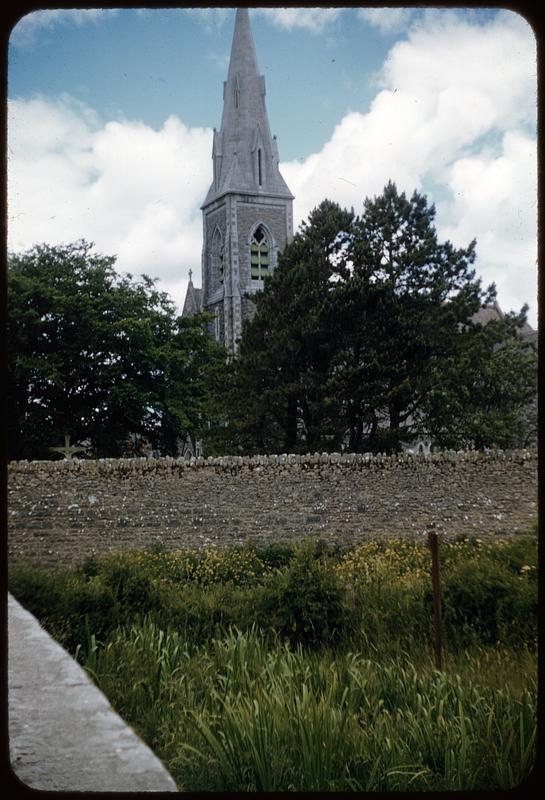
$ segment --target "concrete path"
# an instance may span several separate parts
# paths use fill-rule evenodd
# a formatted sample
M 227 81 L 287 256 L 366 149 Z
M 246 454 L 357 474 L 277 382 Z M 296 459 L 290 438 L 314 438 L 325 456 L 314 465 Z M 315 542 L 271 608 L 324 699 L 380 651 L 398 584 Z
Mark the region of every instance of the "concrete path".
M 10 757 L 13 769 L 18 778 L 33 789 L 76 792 L 87 791 L 112 792 L 177 791 L 174 781 L 156 756 L 119 717 L 85 672 L 66 652 L 13 597 L 8 596 L 8 700 Z

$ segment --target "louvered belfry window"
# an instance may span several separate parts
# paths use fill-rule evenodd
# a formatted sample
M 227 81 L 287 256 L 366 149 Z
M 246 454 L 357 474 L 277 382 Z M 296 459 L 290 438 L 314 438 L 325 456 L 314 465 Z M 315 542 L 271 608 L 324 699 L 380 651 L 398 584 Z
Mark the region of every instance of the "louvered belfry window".
M 219 280 L 223 285 L 224 279 L 224 247 L 223 242 L 220 242 L 220 246 L 219 250 L 218 261 Z
M 217 227 L 213 235 L 212 246 L 212 255 L 214 274 L 214 279 L 218 279 L 220 283 L 224 283 L 224 246 L 222 234 Z
M 269 274 L 269 244 L 263 227 L 259 225 L 252 236 L 250 251 L 251 255 L 251 277 L 255 280 L 261 280 Z

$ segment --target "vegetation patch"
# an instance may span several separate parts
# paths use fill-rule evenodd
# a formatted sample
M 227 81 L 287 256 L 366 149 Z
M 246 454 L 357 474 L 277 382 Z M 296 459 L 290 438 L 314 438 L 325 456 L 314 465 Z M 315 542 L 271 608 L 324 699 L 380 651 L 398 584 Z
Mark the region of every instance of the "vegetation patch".
M 262 548 L 235 548 L 228 550 L 117 553 L 89 561 L 73 571 L 44 571 L 19 564 L 10 571 L 10 590 L 82 663 L 119 712 L 145 738 L 184 790 L 265 791 L 409 791 L 507 789 L 521 782 L 534 765 L 536 728 L 537 536 L 532 535 L 488 543 L 475 539 L 440 543 L 446 666 L 442 673 L 434 669 L 430 557 L 426 542 L 414 539 L 372 540 L 352 549 L 330 548 L 322 542 Z

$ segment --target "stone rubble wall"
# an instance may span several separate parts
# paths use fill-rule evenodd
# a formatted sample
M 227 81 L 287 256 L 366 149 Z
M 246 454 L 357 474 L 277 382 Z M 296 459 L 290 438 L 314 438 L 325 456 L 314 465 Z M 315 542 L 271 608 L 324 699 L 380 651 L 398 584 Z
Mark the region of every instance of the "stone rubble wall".
M 89 555 L 130 548 L 226 547 L 250 542 L 256 544 L 296 540 L 310 536 L 341 544 L 353 544 L 371 536 L 423 534 L 431 528 L 449 537 L 463 534 L 483 537 L 527 533 L 537 516 L 537 451 L 456 452 L 450 451 L 428 455 L 332 454 L 238 456 L 194 459 L 153 458 L 11 462 L 8 467 L 8 552 L 10 564 L 22 559 L 45 566 L 75 565 Z

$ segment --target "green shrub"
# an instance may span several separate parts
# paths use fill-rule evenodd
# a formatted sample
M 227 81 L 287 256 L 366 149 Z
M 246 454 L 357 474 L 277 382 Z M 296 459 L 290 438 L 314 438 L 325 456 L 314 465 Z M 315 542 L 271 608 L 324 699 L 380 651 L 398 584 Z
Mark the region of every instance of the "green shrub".
M 477 560 L 456 563 L 443 577 L 442 599 L 446 632 L 454 640 L 464 641 L 464 637 L 476 635 L 483 643 L 493 644 L 499 641 L 507 644 L 532 645 L 537 633 L 537 595 L 533 582 L 522 574 L 516 575 L 500 564 Z
M 69 607 L 66 601 L 67 591 L 68 574 L 52 570 L 42 570 L 26 563 L 21 563 L 9 570 L 9 588 L 11 592 L 24 607 L 37 618 L 40 623 L 61 641 L 62 637 L 58 633 L 62 627 L 61 620 L 64 614 L 68 611 Z
M 100 569 L 100 562 L 96 555 L 92 555 L 85 558 L 80 568 L 81 574 L 87 578 L 91 578 L 97 575 Z
M 272 543 L 268 545 L 260 546 L 256 548 L 256 554 L 263 563 L 267 565 L 270 569 L 282 569 L 288 566 L 295 556 L 295 547 L 293 544 L 279 542 L 281 543 Z
M 187 582 L 194 579 L 195 572 L 200 562 L 202 554 L 188 548 L 157 553 L 143 552 L 136 552 L 135 557 L 140 565 L 145 566 L 150 575 L 176 585 L 183 585 Z
M 66 648 L 74 652 L 76 647 L 85 640 L 90 630 L 101 638 L 106 637 L 120 622 L 119 606 L 111 589 L 103 584 L 98 576 L 84 580 L 76 573 L 70 571 L 50 570 L 40 570 L 28 565 L 19 565 L 10 570 L 9 581 L 10 590 L 23 606 L 32 613 L 45 628 Z
M 286 571 L 274 577 L 264 589 L 257 612 L 257 621 L 260 626 L 273 628 L 282 638 L 287 638 L 291 644 L 301 644 L 306 647 L 314 647 L 325 644 L 329 645 L 340 642 L 349 625 L 350 609 L 345 600 L 345 593 L 338 577 L 328 565 L 318 558 L 314 547 L 308 546 L 299 550 Z
M 39 619 L 43 619 L 51 612 L 62 605 L 62 598 L 64 581 L 59 574 L 50 570 L 41 570 L 27 563 L 22 562 L 9 570 L 9 589 L 22 605 Z
M 357 647 L 370 657 L 394 655 L 404 652 L 431 651 L 433 640 L 433 607 L 427 603 L 425 597 L 426 593 L 422 583 L 416 581 L 414 585 L 397 583 L 379 585 L 374 582 L 356 585 L 353 593 L 354 601 L 353 615 L 357 621 L 350 635 L 351 647 Z
M 89 627 L 100 639 L 120 624 L 131 624 L 147 614 L 161 627 L 182 631 L 187 639 L 200 644 L 233 626 L 245 631 L 255 623 L 265 630 L 274 630 L 292 642 L 315 648 L 321 645 L 355 646 L 370 656 L 429 650 L 433 642 L 430 552 L 424 540 L 399 539 L 369 540 L 343 553 L 322 541 L 302 545 L 288 544 L 218 550 L 174 550 L 162 553 L 136 550 L 87 559 L 79 569 L 51 571 L 20 565 L 10 569 L 10 591 L 70 650 L 84 641 Z M 474 537 L 468 541 L 440 542 L 440 554 L 446 646 L 464 645 L 476 641 L 491 643 L 499 641 L 518 648 L 535 647 L 537 595 L 537 537 L 522 536 L 488 543 Z
M 118 612 L 118 622 L 130 623 L 135 617 L 160 610 L 164 601 L 150 562 L 151 556 L 147 557 L 139 553 L 124 554 L 120 553 L 108 556 L 99 563 L 97 574 L 86 581 L 86 586 L 95 581 L 110 591 L 114 599 Z
M 96 576 L 85 582 L 68 581 L 64 597 L 65 607 L 60 619 L 62 626 L 62 631 L 58 629 L 53 634 L 61 640 L 64 646 L 72 652 L 88 637 L 90 632 L 100 639 L 105 640 L 108 636 L 122 621 L 119 605 L 110 587 L 104 585 Z
M 517 575 L 527 572 L 526 577 L 530 578 L 537 579 L 538 554 L 537 545 L 538 541 L 536 536 L 518 536 L 508 540 L 500 540 L 497 545 L 489 548 L 488 554 L 492 562 L 499 563 L 508 570 Z
M 153 614 L 153 619 L 163 626 L 180 632 L 190 641 L 201 644 L 223 633 L 232 625 L 244 630 L 249 629 L 254 622 L 261 595 L 259 588 L 239 587 L 228 584 L 211 584 L 205 587 L 188 581 L 185 585 L 179 587 L 175 593 L 165 590 L 165 602 L 161 614 Z
M 237 547 L 226 550 L 219 550 L 215 548 L 205 549 L 201 554 L 192 576 L 193 580 L 205 585 L 220 583 L 231 583 L 238 586 L 249 586 L 259 584 L 265 575 L 272 570 L 265 564 L 252 547 Z

